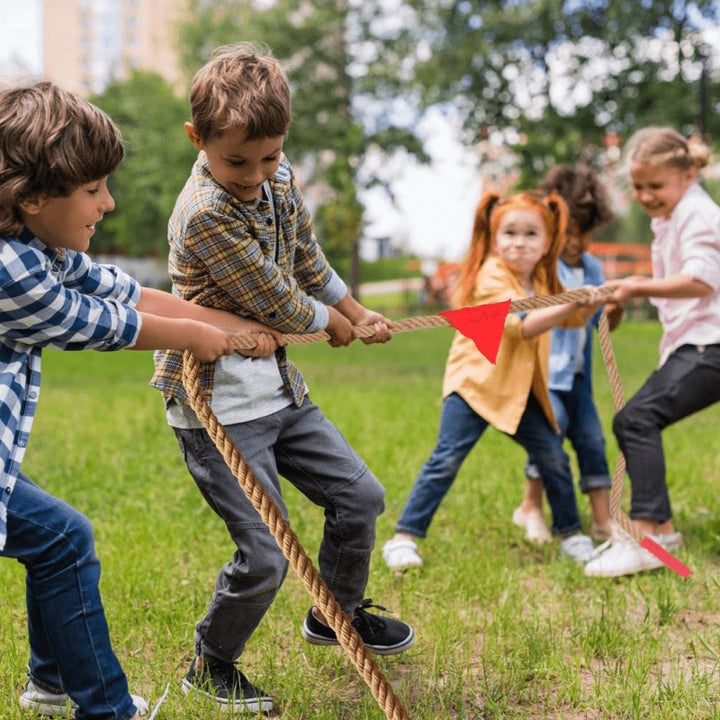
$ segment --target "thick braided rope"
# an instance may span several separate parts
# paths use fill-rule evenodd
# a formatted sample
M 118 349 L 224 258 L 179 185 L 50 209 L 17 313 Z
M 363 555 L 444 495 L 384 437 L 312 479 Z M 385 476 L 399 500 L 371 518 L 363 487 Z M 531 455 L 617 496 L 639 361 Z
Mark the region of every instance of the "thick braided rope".
M 184 354 L 183 381 L 192 407 L 249 499 L 269 529 L 286 558 L 312 597 L 315 605 L 322 613 L 378 703 L 385 713 L 388 720 L 409 720 L 409 716 L 381 671 L 370 655 L 359 635 L 327 586 L 317 572 L 294 532 L 271 497 L 266 493 L 217 419 L 203 395 L 199 387 L 200 361 L 187 350 Z
M 562 304 L 585 298 L 589 295 L 589 291 L 585 289 L 576 289 L 554 295 L 530 297 L 511 302 L 509 312 L 517 312 Z M 445 327 L 451 324 L 444 316 L 437 315 L 401 319 L 393 322 L 393 332 L 398 333 L 434 327 Z M 286 344 L 309 344 L 330 339 L 330 335 L 324 331 L 310 333 L 284 334 L 282 337 Z M 238 335 L 232 336 L 235 347 L 239 350 L 250 349 L 256 347 L 256 341 L 252 335 Z M 372 326 L 354 326 L 353 331 L 355 338 L 371 337 L 375 331 Z M 601 296 L 612 294 L 613 290 L 607 287 L 597 288 Z
M 626 467 L 624 454 L 620 452 L 617 458 L 612 484 L 610 507 L 611 514 L 614 520 L 640 544 L 645 535 L 630 519 L 620 506 Z M 611 344 L 609 327 L 607 317 L 603 314 L 600 319 L 598 330 L 601 349 L 612 391 L 615 413 L 624 407 L 624 397 L 615 356 Z

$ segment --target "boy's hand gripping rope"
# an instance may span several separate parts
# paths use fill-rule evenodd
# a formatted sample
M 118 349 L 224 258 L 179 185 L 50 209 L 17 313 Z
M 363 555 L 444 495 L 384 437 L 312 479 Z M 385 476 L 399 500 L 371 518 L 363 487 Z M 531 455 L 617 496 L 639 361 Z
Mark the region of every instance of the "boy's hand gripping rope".
M 184 355 L 183 382 L 192 407 L 248 497 L 273 535 L 278 545 L 322 613 L 389 720 L 409 720 L 407 713 L 370 654 L 351 622 L 317 572 L 294 532 L 253 474 L 215 416 L 199 387 L 200 361 L 187 350 Z M 611 496 L 611 514 L 618 524 L 640 544 L 681 575 L 688 578 L 690 570 L 637 528 L 619 506 L 625 472 L 625 460 L 621 453 L 617 460 Z M 610 340 L 607 318 L 602 314 L 599 327 L 600 344 L 611 384 L 616 412 L 624 405 L 620 380 Z M 588 296 L 589 290 L 577 289 L 550 296 L 539 296 L 512 301 L 508 310 L 515 312 L 568 303 Z M 444 316 L 436 315 L 393 321 L 394 333 L 452 325 Z M 285 334 L 282 339 L 288 344 L 307 344 L 330 339 L 328 332 Z M 254 348 L 257 343 L 251 335 L 235 335 L 232 340 L 238 350 Z M 371 337 L 374 333 L 373 326 L 355 326 L 353 330 L 356 338 Z M 598 289 L 602 296 L 610 296 L 613 288 L 603 287 Z

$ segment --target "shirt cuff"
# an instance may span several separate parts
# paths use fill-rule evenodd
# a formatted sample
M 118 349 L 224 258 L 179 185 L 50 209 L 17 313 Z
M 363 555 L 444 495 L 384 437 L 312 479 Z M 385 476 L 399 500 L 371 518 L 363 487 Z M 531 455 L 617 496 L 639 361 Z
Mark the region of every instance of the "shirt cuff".
M 307 329 L 306 332 L 310 333 L 322 331 L 327 327 L 329 320 L 329 311 L 326 305 L 316 300 L 312 300 L 315 310 L 313 321 Z
M 313 296 L 324 304 L 332 306 L 338 303 L 344 298 L 348 291 L 347 285 L 333 269 L 331 277 L 325 286 L 319 291 L 313 291 Z

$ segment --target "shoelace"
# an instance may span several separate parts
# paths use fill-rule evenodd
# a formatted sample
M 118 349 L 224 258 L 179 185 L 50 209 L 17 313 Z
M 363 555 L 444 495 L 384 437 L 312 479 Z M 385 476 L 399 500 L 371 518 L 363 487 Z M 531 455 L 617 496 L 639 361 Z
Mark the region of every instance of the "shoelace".
M 386 628 L 386 623 L 384 619 L 378 616 L 368 613 L 366 609 L 373 608 L 386 612 L 392 613 L 393 611 L 386 608 L 380 605 L 374 604 L 371 599 L 365 599 L 355 608 L 355 617 L 358 621 L 358 625 L 362 624 L 370 630 L 368 631 L 373 632 Z

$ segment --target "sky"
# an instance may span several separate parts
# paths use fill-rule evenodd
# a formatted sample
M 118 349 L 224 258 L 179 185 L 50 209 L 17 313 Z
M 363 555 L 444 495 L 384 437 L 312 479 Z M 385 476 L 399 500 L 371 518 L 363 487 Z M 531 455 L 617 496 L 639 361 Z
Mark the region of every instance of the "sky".
M 403 249 L 427 259 L 458 260 L 463 256 L 469 240 L 473 214 L 480 190 L 478 175 L 473 162 L 455 140 L 455 133 L 450 122 L 440 116 L 427 118 L 421 127 L 432 162 L 429 166 L 418 166 L 413 163 L 406 163 L 398 168 L 392 186 L 395 202 L 394 206 L 385 194 L 375 190 L 362 197 L 366 210 L 366 235 L 370 237 L 389 236 L 402 243 Z M 42 71 L 41 44 L 41 0 L 0 0 L 0 84 L 3 84 L 4 68 L 15 59 L 21 59 L 35 74 Z M 373 260 L 374 242 L 367 242 L 365 256 Z
M 42 64 L 41 55 L 41 0 L 0 0 L 0 76 L 3 76 L 3 66 L 14 57 L 21 58 L 30 68 L 34 72 L 40 72 Z

